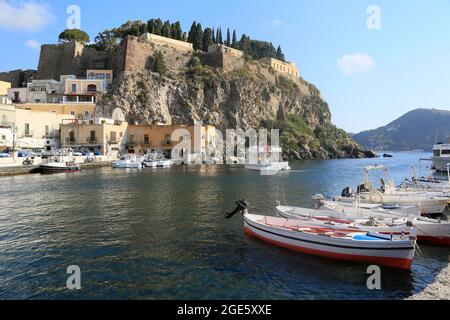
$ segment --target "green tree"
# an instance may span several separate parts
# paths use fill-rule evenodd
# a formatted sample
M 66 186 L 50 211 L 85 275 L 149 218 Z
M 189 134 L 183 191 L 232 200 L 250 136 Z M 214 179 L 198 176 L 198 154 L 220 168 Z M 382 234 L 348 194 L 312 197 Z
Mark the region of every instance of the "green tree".
M 183 32 L 182 30 L 181 23 L 178 21 L 171 26 L 172 38 L 178 40 L 182 40 L 183 36 Z
M 193 44 L 195 40 L 197 28 L 197 24 L 196 21 L 194 21 L 191 26 L 190 30 L 188 34 L 188 42 Z
M 64 43 L 66 43 L 74 41 L 79 42 L 83 44 L 90 42 L 90 38 L 88 34 L 85 32 L 81 30 L 77 29 L 65 29 L 59 36 L 59 42 Z
M 244 34 L 243 34 L 241 38 L 241 40 L 239 44 L 239 49 L 244 52 L 245 55 L 250 56 L 251 54 L 250 39 L 251 38 Z
M 150 19 L 147 23 L 147 29 L 149 33 L 155 34 L 156 30 L 155 19 Z
M 278 48 L 276 54 L 276 59 L 283 61 L 285 61 L 285 56 L 283 52 L 282 51 L 281 46 L 278 46 Z
M 233 32 L 232 45 L 233 48 L 238 49 L 238 45 L 236 31 L 234 30 Z
M 231 36 L 229 28 L 227 30 L 227 35 L 226 46 L 231 47 Z
M 164 25 L 161 19 L 160 20 L 159 18 L 155 20 L 155 25 L 154 32 L 155 30 L 154 34 L 157 35 L 162 35 L 163 25 Z
M 161 74 L 159 75 L 163 75 L 165 74 L 167 70 L 163 54 L 159 51 L 157 51 L 154 56 L 153 58 L 151 70 L 154 72 Z
M 169 20 L 167 20 L 164 24 L 162 30 L 162 36 L 169 38 L 171 37 L 171 25 Z
M 212 30 L 211 28 L 207 28 L 204 30 L 203 37 L 203 51 L 207 52 L 209 47 L 214 44 L 212 37 Z
M 95 39 L 94 48 L 95 48 L 100 51 L 108 52 L 112 52 L 117 46 L 119 42 L 119 39 L 114 31 L 110 30 L 105 30 L 97 35 Z
M 195 50 L 202 50 L 203 48 L 203 31 L 202 26 L 199 22 L 196 27 L 196 29 L 194 41 L 193 46 Z
M 218 42 L 219 44 L 223 44 L 222 31 L 220 26 L 219 31 L 218 38 Z
M 214 44 L 217 44 L 216 40 L 215 29 L 214 27 L 212 30 L 212 39 Z

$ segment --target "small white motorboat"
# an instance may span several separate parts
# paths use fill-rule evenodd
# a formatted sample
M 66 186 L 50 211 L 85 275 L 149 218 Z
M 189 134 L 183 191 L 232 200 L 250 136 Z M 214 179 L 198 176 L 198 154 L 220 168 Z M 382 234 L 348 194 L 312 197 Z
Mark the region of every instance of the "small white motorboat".
M 148 168 L 168 168 L 172 166 L 173 165 L 173 161 L 169 159 L 167 159 L 162 155 L 155 154 L 151 154 L 146 157 L 143 162 L 144 166 Z
M 42 174 L 50 174 L 63 173 L 80 172 L 81 170 L 80 166 L 74 163 L 74 162 L 68 161 L 70 162 L 51 162 L 39 165 Z
M 391 234 L 387 235 L 376 232 L 369 232 L 355 228 L 350 229 L 339 226 L 318 226 L 303 221 L 265 216 L 248 214 L 245 201 L 240 201 L 237 208 L 231 213 L 227 215 L 227 219 L 240 212 L 244 215 L 244 229 L 247 234 L 271 244 L 302 253 L 340 260 L 354 261 L 387 266 L 403 269 L 410 269 L 415 253 L 416 240 L 414 228 L 409 228 L 407 232 L 400 234 Z
M 144 159 L 135 155 L 127 155 L 123 156 L 118 160 L 112 162 L 112 167 L 114 168 L 129 169 L 142 169 L 143 167 L 143 161 Z
M 365 183 L 361 186 L 359 186 L 356 194 L 352 193 L 350 188 L 347 188 L 342 191 L 341 197 L 336 198 L 337 201 L 353 203 L 357 199 L 361 202 L 376 204 L 408 206 L 417 206 L 423 215 L 427 216 L 440 215 L 445 211 L 450 201 L 449 193 L 431 191 L 409 190 L 400 189 L 396 188 L 394 183 L 391 179 L 387 168 L 383 166 L 370 166 L 365 169 Z M 385 178 L 380 180 L 382 185 L 380 189 L 377 189 L 372 181 L 371 176 L 371 171 L 383 171 L 385 174 Z
M 290 167 L 288 162 L 273 162 L 269 163 L 248 164 L 244 167 L 248 170 L 256 171 L 260 171 L 262 173 L 277 173 L 281 171 L 290 171 Z

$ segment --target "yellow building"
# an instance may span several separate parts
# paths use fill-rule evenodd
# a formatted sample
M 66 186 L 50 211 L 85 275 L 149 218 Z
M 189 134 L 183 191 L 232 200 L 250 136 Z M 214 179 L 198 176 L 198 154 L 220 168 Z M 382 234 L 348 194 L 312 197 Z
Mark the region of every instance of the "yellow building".
M 64 119 L 70 118 L 75 119 L 74 116 L 49 112 L 18 108 L 12 105 L 0 105 L 0 140 L 3 140 L 2 147 L 13 147 L 13 136 L 15 136 L 16 149 L 58 149 L 60 146 L 60 126 Z
M 65 120 L 61 128 L 61 142 L 64 147 L 70 147 L 76 150 L 91 152 L 98 152 L 102 155 L 108 156 L 113 159 L 117 157 L 119 153 L 123 153 L 124 149 L 124 137 L 126 136 L 128 124 L 125 122 L 115 121 L 110 119 L 100 118 L 93 118 L 81 120 L 80 119 L 70 120 Z
M 69 115 L 74 117 L 78 119 L 89 118 L 94 117 L 96 105 L 92 103 L 81 104 L 73 103 L 26 103 L 17 106 L 17 108 L 28 110 L 46 112 L 58 114 Z
M 154 44 L 162 46 L 166 45 L 175 49 L 179 50 L 190 51 L 194 51 L 192 43 L 187 42 L 173 39 L 149 33 L 144 33 L 146 34 L 141 35 L 139 39 L 143 41 L 147 41 Z
M 264 58 L 260 60 L 263 63 L 268 65 L 272 68 L 277 72 L 283 74 L 293 77 L 297 78 L 301 76 L 295 64 L 290 62 L 283 62 L 283 61 L 272 58 Z
M 204 157 L 208 151 L 208 147 L 212 150 L 215 145 L 216 129 L 212 126 L 197 126 L 175 125 L 162 125 L 158 126 L 148 125 L 129 125 L 126 146 L 127 151 L 130 153 L 140 154 L 157 152 L 163 154 L 167 157 L 170 158 L 173 149 L 184 139 L 191 138 L 191 153 Z M 186 133 L 179 141 L 172 141 L 175 130 L 184 129 Z
M 109 84 L 109 80 L 91 79 L 86 79 L 66 78 L 65 81 L 63 99 L 63 103 L 94 103 L 97 101 L 98 97 L 107 92 Z
M 12 88 L 11 87 L 11 83 L 3 81 L 0 81 L 0 96 L 6 96 L 8 93 L 8 89 Z
M 89 70 L 89 68 L 86 72 L 87 78 L 89 80 L 107 80 L 109 84 L 112 84 L 113 80 L 113 71 L 111 70 Z

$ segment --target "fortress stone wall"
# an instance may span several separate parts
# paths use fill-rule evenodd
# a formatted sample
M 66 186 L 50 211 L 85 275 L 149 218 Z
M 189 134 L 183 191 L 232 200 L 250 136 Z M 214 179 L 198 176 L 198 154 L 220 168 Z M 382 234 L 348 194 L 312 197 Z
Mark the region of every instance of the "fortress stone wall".
M 4 72 L 0 73 L 0 81 L 3 81 L 11 83 L 11 87 L 14 88 L 19 88 L 26 87 L 26 83 L 27 83 L 36 78 L 36 75 L 37 71 L 35 70 L 24 70 L 18 69 L 20 70 L 15 70 L 7 72 Z
M 41 48 L 39 63 L 38 68 L 37 79 L 50 79 L 59 80 L 61 75 L 75 75 L 78 77 L 86 77 L 86 69 L 107 69 L 111 68 L 111 55 L 107 53 L 99 52 L 93 48 L 87 48 L 80 43 L 74 42 L 70 42 L 72 43 L 53 45 L 43 45 Z

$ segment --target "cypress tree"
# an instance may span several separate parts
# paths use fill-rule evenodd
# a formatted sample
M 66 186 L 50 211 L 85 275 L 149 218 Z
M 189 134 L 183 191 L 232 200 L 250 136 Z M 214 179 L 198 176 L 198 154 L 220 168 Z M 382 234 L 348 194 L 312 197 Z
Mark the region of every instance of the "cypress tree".
M 210 46 L 214 44 L 212 38 L 212 32 L 211 28 L 207 28 L 204 30 L 203 37 L 203 51 L 207 52 L 209 47 Z
M 158 35 L 162 35 L 163 25 L 163 24 L 162 20 L 158 18 L 155 22 L 155 30 L 154 34 Z
M 278 48 L 276 54 L 276 59 L 283 61 L 285 61 L 285 56 L 283 52 L 282 51 L 281 46 L 278 46 Z
M 213 28 L 212 31 L 212 39 L 214 44 L 217 44 L 216 39 L 215 32 L 215 28 Z
M 188 34 L 188 42 L 193 44 L 195 40 L 195 37 L 197 29 L 197 24 L 195 20 L 191 26 L 190 30 Z
M 233 32 L 232 47 L 236 49 L 238 49 L 237 37 L 235 29 Z
M 201 23 L 197 23 L 195 34 L 193 46 L 195 50 L 202 50 L 203 48 L 203 31 Z
M 162 36 L 169 38 L 171 37 L 171 25 L 169 21 L 166 21 L 163 26 L 162 31 Z
M 229 28 L 227 30 L 227 36 L 226 45 L 229 47 L 231 47 L 231 36 Z
M 219 41 L 219 27 L 216 31 L 216 39 L 215 43 L 217 44 L 221 43 Z
M 223 45 L 221 44 L 223 44 L 222 31 L 220 26 L 219 31 L 219 39 L 218 40 L 219 44 Z
M 251 55 L 250 39 L 247 35 L 243 34 L 241 38 L 240 45 L 239 43 L 240 50 L 244 52 L 245 55 Z
M 147 28 L 148 32 L 154 34 L 155 32 L 155 19 L 150 19 L 147 23 Z
M 178 40 L 182 40 L 183 32 L 182 33 L 181 23 L 178 21 L 171 25 L 172 38 Z

